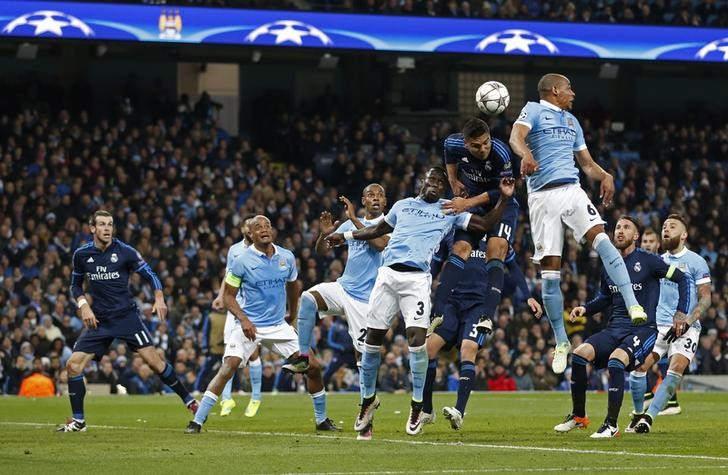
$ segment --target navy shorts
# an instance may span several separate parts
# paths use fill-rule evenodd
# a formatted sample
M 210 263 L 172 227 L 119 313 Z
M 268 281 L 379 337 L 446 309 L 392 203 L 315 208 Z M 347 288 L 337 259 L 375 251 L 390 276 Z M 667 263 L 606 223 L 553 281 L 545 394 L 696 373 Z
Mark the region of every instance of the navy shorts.
M 631 370 L 640 366 L 651 352 L 658 335 L 657 329 L 649 327 L 617 327 L 611 328 L 607 328 L 589 337 L 585 342 L 591 344 L 595 351 L 595 358 L 593 362 L 594 367 L 599 368 L 606 368 L 611 354 L 615 349 L 620 348 L 624 350 L 630 357 L 630 364 L 625 369 Z
M 511 246 L 515 238 L 515 233 L 520 207 L 516 200 L 511 200 L 504 211 L 501 218 L 487 233 L 488 238 L 495 237 L 500 237 L 506 239 Z M 453 241 L 468 241 L 473 249 L 479 249 L 479 243 L 485 235 L 480 233 L 457 229 L 454 235 Z M 479 207 L 468 210 L 471 213 L 483 216 L 488 213 L 483 208 Z
M 133 308 L 126 316 L 100 321 L 96 329 L 86 329 L 77 340 L 74 346 L 73 351 L 83 352 L 95 355 L 95 359 L 99 359 L 105 354 L 112 342 L 116 339 L 125 341 L 133 351 L 149 346 L 153 346 L 153 342 L 152 337 L 142 321 L 138 309 Z
M 444 321 L 434 332 L 445 340 L 445 345 L 444 349 L 449 349 L 460 344 L 464 340 L 469 340 L 477 343 L 479 347 L 483 346 L 486 338 L 484 334 L 478 333 L 475 327 L 481 316 L 485 313 L 483 309 L 484 301 L 462 300 L 451 298 L 445 306 L 443 317 Z

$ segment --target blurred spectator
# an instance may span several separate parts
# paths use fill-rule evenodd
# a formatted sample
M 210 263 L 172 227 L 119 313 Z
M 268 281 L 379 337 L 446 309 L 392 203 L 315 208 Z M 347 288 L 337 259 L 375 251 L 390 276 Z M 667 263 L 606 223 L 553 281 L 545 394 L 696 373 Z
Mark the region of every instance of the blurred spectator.
M 45 369 L 43 359 L 39 357 L 34 359 L 31 373 L 22 380 L 18 395 L 22 397 L 51 397 L 56 394 L 55 387 L 53 380 L 45 374 Z

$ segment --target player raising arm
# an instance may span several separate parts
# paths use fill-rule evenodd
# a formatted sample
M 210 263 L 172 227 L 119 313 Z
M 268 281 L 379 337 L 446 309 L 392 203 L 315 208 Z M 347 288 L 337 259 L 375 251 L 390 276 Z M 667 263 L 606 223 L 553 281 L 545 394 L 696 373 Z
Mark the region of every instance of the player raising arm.
M 636 324 L 643 324 L 647 317 L 635 296 L 624 261 L 604 230 L 604 222 L 579 183 L 579 171 L 574 162 L 575 156 L 583 172 L 590 178 L 600 182 L 600 195 L 605 206 L 611 205 L 615 189 L 613 177 L 594 162 L 587 148 L 581 126 L 575 116 L 570 113 L 575 95 L 570 82 L 564 75 L 550 73 L 543 76 L 538 83 L 540 102 L 527 102 L 513 126 L 509 142 L 514 153 L 521 158 L 521 174 L 527 177 L 528 202 L 532 234 L 535 247 L 534 259 L 541 267 L 543 303 L 556 338 L 553 366 L 554 373 L 563 373 L 566 367 L 568 353 L 571 347 L 564 327 L 563 316 L 564 305 L 560 279 L 561 257 L 564 240 L 563 224 L 571 228 L 577 241 L 585 239 L 598 253 L 609 276 L 622 294 L 632 320 Z
M 339 245 L 349 239 L 368 240 L 392 233 L 370 297 L 370 311 L 364 351 L 361 364 L 362 403 L 355 424 L 355 431 L 361 431 L 370 424 L 379 401 L 376 395 L 376 380 L 381 361 L 381 345 L 394 317 L 401 311 L 404 318 L 410 353 L 410 367 L 412 374 L 413 390 L 410 412 L 405 428 L 408 435 L 416 435 L 421 431 L 422 423 L 423 392 L 428 360 L 425 344 L 426 332 L 429 325 L 431 276 L 429 268 L 431 258 L 445 235 L 455 226 L 485 233 L 500 217 L 514 191 L 514 179 L 501 180 L 501 197 L 493 210 L 483 217 L 466 213 L 456 215 L 445 215 L 441 208 L 446 200 L 442 199 L 447 189 L 447 176 L 443 168 L 433 168 L 428 171 L 419 195 L 413 198 L 405 198 L 396 203 L 382 221 L 375 225 L 363 229 L 330 235 L 326 240 L 332 245 Z

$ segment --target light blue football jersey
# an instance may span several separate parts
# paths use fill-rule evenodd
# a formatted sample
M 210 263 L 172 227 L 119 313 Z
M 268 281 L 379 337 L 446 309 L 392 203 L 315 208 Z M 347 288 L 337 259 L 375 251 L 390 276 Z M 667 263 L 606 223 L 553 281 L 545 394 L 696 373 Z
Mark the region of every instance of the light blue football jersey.
M 252 323 L 261 327 L 278 325 L 285 322 L 284 318 L 286 310 L 286 283 L 296 281 L 298 274 L 293 252 L 275 245 L 275 252 L 270 259 L 251 245 L 232 262 L 225 281 L 231 285 L 239 285 L 243 290 L 245 297 L 242 310 Z
M 447 200 L 441 199 L 433 203 L 429 203 L 418 196 L 400 200 L 396 202 L 384 219 L 394 229 L 384 254 L 383 265 L 402 264 L 418 268 L 425 272 L 429 272 L 430 262 L 442 239 L 456 226 L 462 229 L 466 229 L 472 215 L 468 212 L 457 215 L 444 215 L 441 208 L 443 204 Z
M 368 303 L 370 294 L 376 280 L 377 272 L 383 261 L 382 253 L 371 246 L 368 241 L 352 240 L 347 240 L 348 250 L 348 259 L 342 276 L 337 280 L 348 295 L 357 300 Z M 336 229 L 335 233 L 343 233 L 357 229 L 351 221 L 347 220 Z M 371 220 L 361 219 L 361 223 L 366 227 L 379 223 L 384 217 L 383 215 Z
M 670 265 L 674 265 L 683 272 L 688 280 L 688 312 L 692 312 L 698 301 L 697 292 L 697 286 L 711 282 L 710 270 L 704 258 L 685 247 L 680 253 L 672 255 L 668 252 L 662 254 L 663 261 Z M 661 279 L 660 288 L 660 295 L 656 317 L 657 325 L 672 325 L 679 298 L 678 285 L 666 279 Z M 701 328 L 699 320 L 692 325 Z
M 230 247 L 227 254 L 227 258 L 225 272 L 226 276 L 229 270 L 232 263 L 248 246 L 243 239 Z M 241 308 L 243 307 L 244 303 L 244 298 L 242 286 L 241 286 L 237 294 L 236 299 Z
M 530 129 L 526 141 L 535 159 L 538 163 L 538 170 L 527 179 L 527 186 L 528 192 L 536 191 L 548 184 L 559 183 L 577 183 L 579 179 L 579 171 L 575 163 L 574 152 L 586 149 L 583 131 L 578 121 L 574 115 L 542 99 L 539 103 L 527 102 L 515 123 L 524 125 Z

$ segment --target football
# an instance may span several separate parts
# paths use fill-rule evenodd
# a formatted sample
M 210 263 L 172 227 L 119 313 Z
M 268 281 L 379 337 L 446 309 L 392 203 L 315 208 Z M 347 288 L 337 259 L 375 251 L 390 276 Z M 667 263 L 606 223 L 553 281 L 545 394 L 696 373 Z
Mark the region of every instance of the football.
M 475 98 L 477 106 L 483 113 L 494 115 L 500 114 L 508 107 L 510 100 L 510 96 L 508 90 L 505 85 L 497 81 L 489 81 L 484 83 L 477 89 Z

